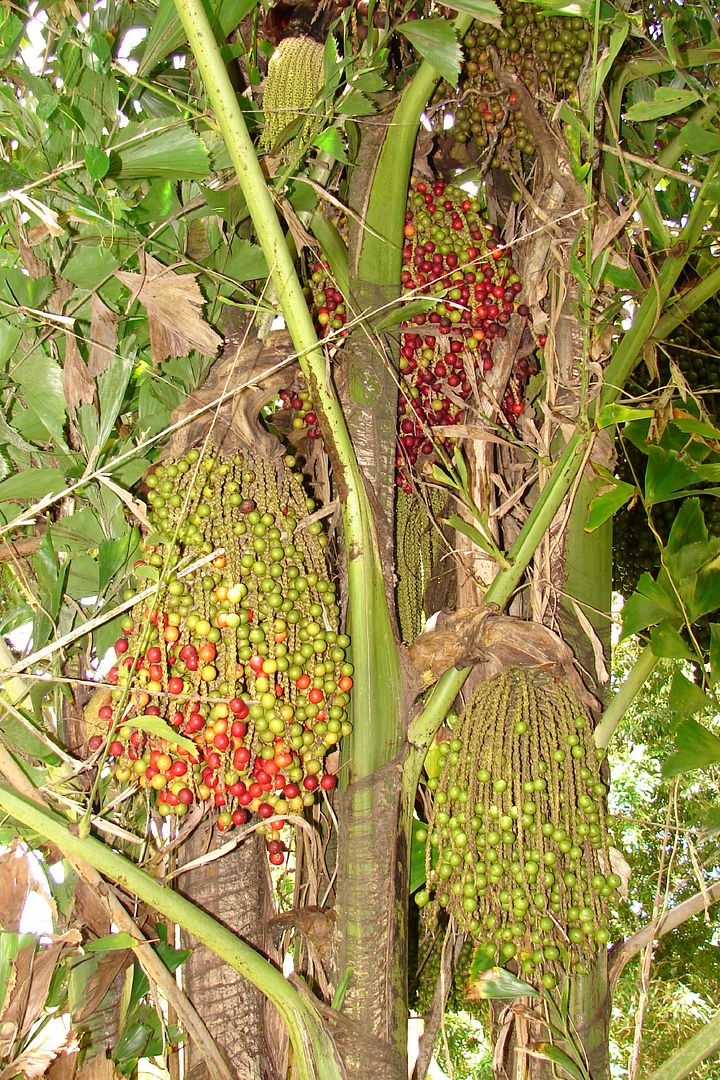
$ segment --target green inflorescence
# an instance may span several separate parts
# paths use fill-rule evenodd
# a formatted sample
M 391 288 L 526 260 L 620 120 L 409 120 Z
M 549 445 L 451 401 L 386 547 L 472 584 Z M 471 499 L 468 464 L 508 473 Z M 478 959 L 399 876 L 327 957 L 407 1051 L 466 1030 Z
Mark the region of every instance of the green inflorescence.
M 398 487 L 396 497 L 396 516 L 395 523 L 397 574 L 397 600 L 398 614 L 403 641 L 410 644 L 421 632 L 427 615 L 424 607 L 425 591 L 437 564 L 441 548 L 441 537 L 432 516 L 440 511 L 446 500 L 445 493 L 436 489 L 429 489 L 427 495 L 430 507 L 419 497 Z
M 296 36 L 284 39 L 278 46 L 270 59 L 263 97 L 263 110 L 265 122 L 260 145 L 265 152 L 272 150 L 288 126 L 307 113 L 324 84 L 324 49 L 322 44 L 307 36 Z M 310 114 L 300 133 L 305 140 L 312 131 L 315 121 Z
M 604 786 L 589 720 L 566 679 L 547 670 L 509 669 L 480 686 L 458 722 L 452 739 L 440 744 L 440 774 L 428 784 L 434 792 L 432 817 L 418 838 L 426 840 L 426 885 L 415 895 L 426 928 L 431 931 L 445 912 L 457 927 L 493 953 L 501 966 L 513 960 L 524 977 L 536 976 L 547 989 L 556 984 L 558 972 L 578 970 L 609 940 L 609 900 L 622 881 L 609 870 Z

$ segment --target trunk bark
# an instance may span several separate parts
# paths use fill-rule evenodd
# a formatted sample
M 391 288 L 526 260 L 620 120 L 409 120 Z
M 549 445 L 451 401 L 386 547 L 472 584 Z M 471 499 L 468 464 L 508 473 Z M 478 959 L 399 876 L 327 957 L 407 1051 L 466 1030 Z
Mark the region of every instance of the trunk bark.
M 184 989 L 206 1024 L 239 1080 L 284 1080 L 287 1051 L 282 1026 L 275 1012 L 259 991 L 207 948 L 192 942 L 183 942 L 194 948 L 183 969 Z M 268 950 L 264 925 L 274 911 L 264 845 L 256 831 L 228 854 L 179 876 L 179 892 L 219 919 L 251 944 L 275 960 Z M 209 837 L 209 827 L 201 825 L 181 848 L 182 862 L 190 862 L 217 845 L 217 833 Z M 214 1080 L 192 1043 L 187 1043 L 183 1073 L 187 1080 Z
M 408 879 L 408 844 L 413 801 L 402 793 L 402 766 L 394 761 L 370 777 L 356 782 L 341 795 L 338 807 L 340 860 L 338 878 L 338 910 L 343 920 L 337 976 L 351 975 L 342 1011 L 352 1022 L 347 1043 L 341 1047 L 349 1080 L 406 1080 L 408 999 L 407 975 Z

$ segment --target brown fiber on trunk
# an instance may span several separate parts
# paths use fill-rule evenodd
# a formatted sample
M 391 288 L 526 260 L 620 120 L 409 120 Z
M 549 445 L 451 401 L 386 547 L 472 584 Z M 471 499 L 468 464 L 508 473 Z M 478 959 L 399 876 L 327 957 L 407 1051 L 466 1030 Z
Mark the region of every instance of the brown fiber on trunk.
M 204 946 L 184 941 L 194 949 L 183 968 L 183 986 L 239 1080 L 284 1080 L 285 1036 L 278 1018 L 260 991 Z M 228 854 L 181 875 L 178 880 L 178 891 L 225 924 L 245 940 L 268 955 L 263 926 L 273 907 L 264 844 L 256 831 Z M 217 846 L 217 833 L 210 836 L 207 827 L 200 826 L 181 848 L 182 862 L 189 862 L 205 854 L 209 848 Z M 187 1080 L 214 1080 L 191 1042 L 187 1045 L 184 1074 Z

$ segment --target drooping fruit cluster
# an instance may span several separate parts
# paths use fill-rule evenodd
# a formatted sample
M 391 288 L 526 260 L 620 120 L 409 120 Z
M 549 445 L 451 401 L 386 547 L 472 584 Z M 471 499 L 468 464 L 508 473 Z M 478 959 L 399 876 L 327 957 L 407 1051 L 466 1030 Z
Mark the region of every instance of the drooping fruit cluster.
M 325 757 L 351 729 L 347 713 L 353 666 L 345 659 L 350 640 L 339 630 L 335 586 L 329 577 L 324 551 L 327 542 L 319 523 L 302 524 L 313 504 L 304 495 L 301 478 L 277 461 L 205 456 L 192 449 L 184 459 L 157 466 L 147 478 L 151 525 L 146 563 L 135 568 L 145 587 L 148 577 L 159 579 L 156 594 L 123 621 L 123 635 L 116 643 L 117 663 L 107 678 L 116 684 L 111 703 L 99 710 L 108 734 L 94 736 L 89 747 L 95 751 L 105 743 L 116 781 L 146 789 L 155 799 L 159 814 L 183 816 L 194 802 L 202 803 L 216 814 L 219 830 L 245 823 L 253 811 L 263 818 L 300 812 L 313 803 L 318 789 L 332 790 L 336 777 L 326 769 Z M 181 568 L 222 548 L 208 564 L 184 576 Z M 270 861 L 283 863 L 282 852 L 274 841 Z
M 416 314 L 403 325 L 399 371 L 403 377 L 399 400 L 399 444 L 397 462 L 398 485 L 409 491 L 408 473 L 422 455 L 430 455 L 436 447 L 431 433 L 434 427 L 456 425 L 463 420 L 471 394 L 479 400 L 478 379 L 493 368 L 492 350 L 495 341 L 507 336 L 507 327 L 513 312 L 527 318 L 530 309 L 519 301 L 521 281 L 512 264 L 509 250 L 497 239 L 496 229 L 483 220 L 477 198 L 443 181 L 412 180 L 408 201 L 404 237 L 402 283 L 406 295 L 437 297 L 437 303 L 429 311 Z M 522 360 L 516 365 L 502 401 L 502 413 L 512 426 L 524 409 L 522 398 L 525 383 L 534 370 L 529 360 Z
M 317 120 L 307 113 L 324 84 L 324 49 L 322 44 L 307 36 L 292 36 L 281 41 L 269 61 L 263 96 L 264 126 L 260 142 L 261 148 L 266 151 L 271 151 L 289 125 L 307 114 L 307 119 L 299 133 L 304 140 L 312 131 Z
M 403 642 L 410 644 L 421 633 L 427 616 L 432 613 L 425 610 L 425 591 L 435 570 L 442 550 L 442 536 L 433 516 L 440 513 L 447 501 L 447 493 L 438 489 L 426 489 L 426 502 L 414 493 L 407 493 L 402 487 L 396 490 L 395 541 L 397 584 L 397 610 Z
M 510 669 L 481 685 L 459 720 L 453 739 L 440 745 L 440 774 L 428 783 L 434 791 L 432 819 L 419 837 L 426 840 L 426 885 L 415 895 L 426 926 L 431 927 L 444 912 L 494 955 L 501 966 L 513 960 L 525 976 L 536 976 L 547 989 L 555 985 L 558 971 L 578 970 L 610 936 L 608 928 L 609 899 L 622 882 L 610 869 L 606 835 L 605 786 L 602 782 L 589 720 L 565 678 L 544 670 Z
M 507 73 L 517 74 L 533 96 L 545 94 L 554 101 L 573 96 L 577 89 L 577 81 L 592 34 L 588 23 L 579 17 L 568 18 L 552 17 L 543 9 L 519 0 L 503 3 L 502 28 L 477 22 L 465 36 L 465 60 L 461 81 L 460 104 L 450 104 L 445 111 L 453 115 L 452 137 L 459 143 L 472 142 L 481 152 L 491 145 L 495 151 L 492 164 L 497 167 L 520 162 L 521 155 L 529 156 L 535 153 L 533 137 L 519 111 L 517 94 L 500 85 L 493 64 L 495 57 L 498 68 Z M 452 90 L 447 87 L 440 89 L 438 100 L 453 96 Z
M 474 940 L 469 939 L 463 947 L 452 971 L 452 979 L 445 1007 L 451 1012 L 466 1011 L 480 1020 L 482 1015 L 479 1001 L 468 1000 L 466 994 L 471 966 L 476 946 Z M 440 973 L 442 958 L 442 932 L 435 939 L 418 975 L 414 1005 L 419 1013 L 424 1014 L 430 1010 Z

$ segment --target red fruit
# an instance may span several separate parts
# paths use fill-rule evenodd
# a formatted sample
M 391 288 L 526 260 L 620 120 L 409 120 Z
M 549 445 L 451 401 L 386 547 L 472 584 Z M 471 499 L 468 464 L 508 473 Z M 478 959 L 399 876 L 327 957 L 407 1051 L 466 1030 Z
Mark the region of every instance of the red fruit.
M 129 644 L 126 638 L 120 638 L 115 641 L 114 647 L 116 654 L 122 654 L 128 651 Z
M 146 659 L 148 663 L 159 663 L 162 658 L 162 653 L 160 648 L 153 646 L 148 649 L 146 655 Z
M 173 695 L 178 695 L 182 693 L 184 684 L 182 679 L 178 677 L 171 677 L 168 682 L 168 692 Z
M 306 690 L 311 684 L 311 680 L 309 675 L 305 673 L 298 677 L 296 681 L 297 688 L 301 690 Z
M 335 788 L 337 781 L 336 775 L 324 774 L 320 781 L 320 785 L 324 790 L 329 791 L 333 790 Z
M 233 753 L 233 764 L 234 768 L 241 770 L 245 768 L 249 762 L 250 758 L 250 752 L 248 748 L 244 747 L 240 747 Z
M 229 705 L 230 710 L 241 720 L 245 718 L 248 714 L 248 708 L 244 701 L 238 698 L 234 698 L 230 700 Z
M 238 781 L 229 786 L 228 790 L 231 795 L 236 798 L 242 795 L 246 792 L 246 785 L 242 781 Z
M 144 712 L 146 715 L 150 715 L 159 716 L 160 714 L 160 708 L 154 705 L 150 705 L 145 707 Z
M 256 655 L 249 660 L 249 665 L 251 669 L 258 675 L 263 672 L 264 657 Z
M 101 707 L 98 711 L 98 715 L 99 719 L 108 720 L 112 719 L 113 714 L 113 710 L 112 706 L 107 705 Z
M 235 738 L 242 738 L 245 736 L 248 726 L 241 721 L 234 721 L 231 726 L 231 735 Z
M 266 819 L 274 815 L 274 809 L 269 803 L 263 802 L 258 806 L 257 811 L 259 816 Z
M 169 776 L 178 777 L 186 774 L 188 768 L 186 762 L 178 760 L 173 762 L 168 773 Z
M 300 791 L 299 786 L 295 783 L 290 783 L 285 785 L 283 793 L 285 799 L 291 799 L 295 798 L 299 795 Z
M 88 741 L 88 746 L 90 751 L 94 752 L 98 750 L 103 744 L 103 738 L 99 735 L 95 735 L 90 737 Z
M 317 776 L 313 775 L 306 775 L 303 780 L 303 786 L 307 791 L 311 791 L 315 790 L 319 782 Z
M 213 744 L 216 749 L 221 752 L 227 750 L 229 745 L 229 739 L 226 733 L 218 733 L 214 735 Z
M 273 865 L 279 866 L 284 864 L 284 857 L 283 853 L 279 852 L 277 853 L 269 855 L 269 862 Z
M 248 787 L 248 792 L 253 799 L 258 798 L 262 795 L 263 791 L 262 785 L 258 782 L 254 782 Z
M 309 691 L 308 696 L 309 701 L 314 704 L 318 704 L 324 700 L 324 696 L 323 691 L 317 688 L 314 688 Z
M 249 819 L 249 814 L 243 809 L 237 808 L 232 815 L 232 823 L 237 826 L 245 824 Z
M 119 757 L 123 754 L 124 748 L 123 743 L 118 740 L 115 740 L 110 743 L 108 750 L 109 754 L 114 757 Z

